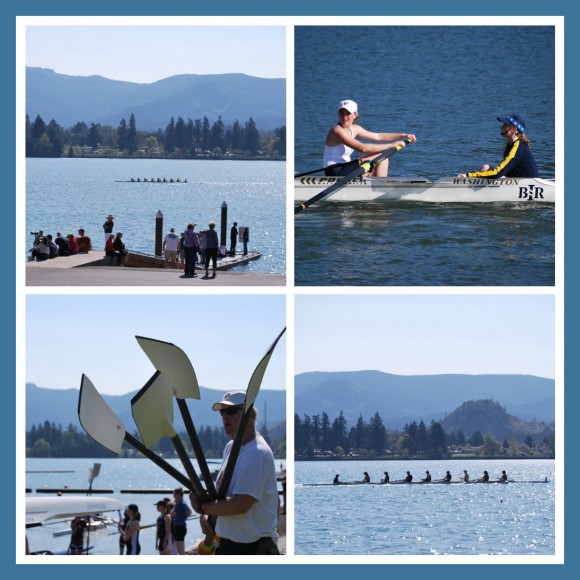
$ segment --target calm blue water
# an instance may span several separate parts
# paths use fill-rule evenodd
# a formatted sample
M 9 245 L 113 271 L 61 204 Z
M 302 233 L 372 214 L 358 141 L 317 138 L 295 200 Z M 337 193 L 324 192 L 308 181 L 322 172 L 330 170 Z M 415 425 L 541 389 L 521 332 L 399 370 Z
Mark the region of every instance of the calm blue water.
M 155 216 L 160 209 L 164 217 L 164 233 L 174 226 L 179 234 L 190 220 L 198 224 L 196 230 L 207 229 L 207 223 L 213 219 L 219 231 L 222 202 L 228 203 L 228 220 L 227 243 L 229 247 L 229 229 L 234 221 L 250 227 L 249 250 L 263 253 L 261 258 L 238 268 L 238 270 L 268 273 L 285 273 L 286 236 L 285 215 L 285 162 L 235 161 L 66 159 L 28 159 L 26 166 L 26 249 L 30 248 L 33 240 L 29 233 L 41 228 L 54 236 L 59 229 L 64 234 L 82 227 L 93 240 L 96 249 L 104 249 L 103 224 L 108 214 L 114 215 L 115 230 L 123 232 L 125 245 L 130 249 L 153 254 L 155 241 Z M 174 184 L 122 183 L 132 178 L 186 178 L 188 183 Z
M 295 46 L 295 172 L 321 168 L 324 139 L 330 127 L 337 122 L 336 104 L 345 97 L 358 101 L 361 125 L 372 131 L 416 133 L 418 141 L 391 158 L 390 175 L 435 179 L 477 169 L 484 163 L 495 165 L 501 160 L 504 144 L 496 117 L 514 112 L 524 117 L 541 176 L 549 179 L 555 176 L 554 36 L 552 27 L 297 27 Z M 554 285 L 554 208 L 482 204 L 442 205 L 382 202 L 378 204 L 316 204 L 295 219 L 296 284 L 303 285 Z M 348 59 L 342 47 L 348 43 Z
M 513 555 L 555 554 L 555 525 L 554 460 L 507 460 L 503 461 L 395 461 L 295 462 L 295 554 L 408 555 L 456 554 L 461 555 L 497 554 Z M 419 480 L 428 468 L 435 479 L 443 477 L 448 468 L 455 478 L 466 468 L 472 477 L 479 477 L 486 468 L 494 479 L 505 468 L 511 480 L 525 480 L 550 479 L 549 484 L 536 484 L 423 486 L 346 486 L 303 487 L 302 483 L 331 483 L 337 472 L 343 481 L 361 480 L 364 471 L 368 471 L 372 481 L 378 481 L 386 469 L 393 479 L 402 479 L 407 469 Z
M 83 489 L 88 488 L 89 469 L 96 463 L 101 463 L 100 473 L 93 483 L 93 489 L 113 489 L 115 493 L 100 495 L 120 500 L 125 505 L 132 503 L 138 504 L 141 515 L 141 522 L 143 526 L 154 523 L 158 515 L 154 503 L 167 495 L 164 491 L 159 494 L 142 494 L 120 493 L 121 489 L 175 489 L 176 482 L 146 458 L 126 459 L 117 458 L 109 459 L 28 459 L 26 461 L 26 486 L 34 491 L 26 497 L 35 496 L 49 498 L 50 494 L 37 494 L 36 490 L 42 488 L 54 488 L 64 486 Z M 28 529 L 27 533 L 32 551 L 47 549 L 54 551 L 66 550 L 71 536 L 53 537 L 53 533 L 70 528 L 70 521 Z M 118 555 L 118 536 L 115 525 L 91 534 L 90 543 L 95 547 L 91 553 L 97 555 Z M 157 554 L 155 547 L 155 528 L 141 530 L 140 540 L 143 555 Z M 188 534 L 185 539 L 187 549 L 202 537 L 197 519 L 188 521 Z M 221 459 L 212 460 L 208 459 L 210 469 L 217 469 L 221 463 Z M 183 468 L 178 460 L 171 459 L 167 461 L 183 473 Z M 31 473 L 37 471 L 72 471 L 72 473 Z M 276 469 L 285 466 L 285 460 L 276 459 Z M 118 513 L 110 514 L 112 518 L 118 519 Z M 198 464 L 193 460 L 194 468 Z

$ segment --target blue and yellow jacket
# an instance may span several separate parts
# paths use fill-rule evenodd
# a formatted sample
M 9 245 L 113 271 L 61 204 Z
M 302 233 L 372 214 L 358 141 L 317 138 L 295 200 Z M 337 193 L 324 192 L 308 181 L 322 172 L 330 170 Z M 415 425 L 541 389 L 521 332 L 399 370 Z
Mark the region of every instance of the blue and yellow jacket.
M 466 177 L 484 177 L 482 178 L 508 177 L 533 178 L 538 176 L 537 166 L 534 158 L 530 151 L 529 147 L 522 141 L 518 139 L 513 144 L 506 156 L 498 166 L 487 171 L 479 172 L 469 172 Z

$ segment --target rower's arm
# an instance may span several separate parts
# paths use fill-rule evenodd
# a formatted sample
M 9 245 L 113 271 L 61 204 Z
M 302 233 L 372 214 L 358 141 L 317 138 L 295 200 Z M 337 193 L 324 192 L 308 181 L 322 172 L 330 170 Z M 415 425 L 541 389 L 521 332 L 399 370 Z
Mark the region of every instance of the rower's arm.
M 256 499 L 249 495 L 240 494 L 231 496 L 224 499 L 202 504 L 201 506 L 203 513 L 212 516 L 223 516 L 240 515 L 246 513 L 252 506 L 255 503 Z

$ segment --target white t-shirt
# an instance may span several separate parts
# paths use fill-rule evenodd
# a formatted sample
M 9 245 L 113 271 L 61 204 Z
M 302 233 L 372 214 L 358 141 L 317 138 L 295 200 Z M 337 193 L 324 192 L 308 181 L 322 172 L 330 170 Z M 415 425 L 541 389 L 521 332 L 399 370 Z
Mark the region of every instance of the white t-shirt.
M 240 495 L 250 495 L 256 500 L 252 506 L 245 514 L 230 516 L 221 516 L 217 518 L 216 531 L 217 535 L 235 542 L 246 543 L 254 542 L 263 537 L 270 537 L 277 541 L 278 535 L 276 531 L 277 523 L 278 497 L 274 457 L 271 450 L 261 435 L 257 434 L 256 438 L 243 445 L 237 462 L 227 496 Z M 220 482 L 233 444 L 231 440 L 225 447 L 222 465 L 216 481 Z
M 178 245 L 180 238 L 177 234 L 173 233 L 170 233 L 165 236 L 165 250 L 168 251 L 177 251 Z

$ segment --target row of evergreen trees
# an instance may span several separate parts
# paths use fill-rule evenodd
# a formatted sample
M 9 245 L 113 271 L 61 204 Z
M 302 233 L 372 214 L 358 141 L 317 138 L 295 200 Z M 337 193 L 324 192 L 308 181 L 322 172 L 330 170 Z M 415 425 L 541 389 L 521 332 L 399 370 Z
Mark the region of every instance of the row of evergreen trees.
M 388 432 L 378 412 L 367 422 L 360 415 L 356 424 L 349 429 L 347 420 L 342 412 L 331 422 L 327 414 L 300 417 L 295 414 L 295 452 L 297 457 L 304 458 L 327 454 L 342 455 L 351 453 L 359 455 L 384 456 L 388 454 L 403 455 L 407 457 L 423 457 L 430 458 L 445 457 L 449 455 L 449 447 L 469 445 L 475 447 L 483 446 L 485 455 L 495 455 L 510 450 L 514 452 L 514 442 L 504 441 L 502 445 L 490 434 L 483 435 L 480 431 L 475 431 L 468 440 L 462 431 L 447 434 L 439 422 L 433 421 L 428 427 L 423 421 L 407 423 L 401 431 Z
M 26 432 L 26 457 L 77 458 L 87 457 L 96 458 L 116 457 L 116 455 L 96 442 L 83 431 L 79 431 L 71 424 L 65 429 L 60 425 L 46 421 Z M 220 427 L 203 426 L 196 430 L 206 457 L 221 457 L 225 446 L 229 439 Z M 164 438 L 151 448 L 166 457 L 172 456 L 176 453 L 169 438 Z M 270 442 L 277 451 L 281 450 L 285 451 L 285 443 L 280 441 Z M 124 442 L 123 449 L 126 456 L 135 454 L 132 447 Z M 189 439 L 186 433 L 180 433 L 180 437 L 185 447 L 189 450 Z M 269 441 L 269 435 L 267 429 L 263 428 L 259 431 Z M 139 438 L 138 432 L 134 435 Z
M 260 132 L 251 116 L 243 125 L 236 120 L 232 125 L 226 125 L 220 116 L 212 125 L 207 117 L 195 120 L 172 117 L 164 130 L 159 129 L 155 132 L 139 131 L 134 114 L 131 114 L 128 122 L 123 117 L 117 128 L 93 123 L 89 126 L 82 121 L 67 129 L 62 128 L 54 119 L 47 125 L 39 114 L 33 122 L 26 115 L 26 157 L 60 157 L 64 155 L 73 156 L 79 147 L 89 147 L 93 150 L 106 149 L 122 152 L 126 156 L 133 156 L 144 150 L 147 153 L 158 152 L 164 155 L 176 155 L 194 158 L 200 154 L 221 156 L 227 151 L 240 156 L 256 156 L 260 150 L 273 157 L 284 157 L 286 153 L 286 126 L 279 127 L 273 132 Z

